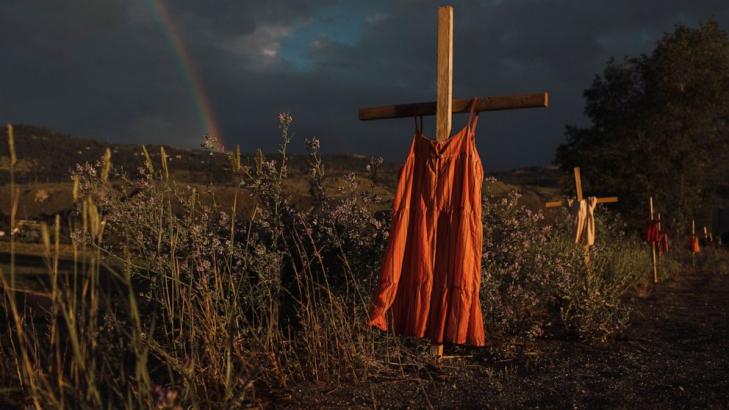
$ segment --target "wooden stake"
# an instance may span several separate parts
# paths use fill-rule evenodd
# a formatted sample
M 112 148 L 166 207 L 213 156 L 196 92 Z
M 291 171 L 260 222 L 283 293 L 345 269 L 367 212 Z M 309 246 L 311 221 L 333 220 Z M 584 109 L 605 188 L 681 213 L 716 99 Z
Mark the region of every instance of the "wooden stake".
M 713 245 L 713 235 L 710 229 L 705 225 L 704 226 L 704 237 L 707 246 L 712 245 Z
M 581 201 L 584 199 L 581 181 L 581 175 L 579 166 L 573 168 L 575 183 L 577 200 Z M 590 246 L 586 243 L 583 250 L 584 254 L 584 260 L 588 273 L 591 273 L 590 254 L 589 249 L 590 251 Z
M 657 219 L 658 225 L 657 223 L 659 234 L 660 235 L 662 231 L 662 226 L 661 224 L 662 220 L 661 215 L 659 212 L 657 215 Z M 660 245 L 661 236 L 659 236 L 659 245 L 658 260 L 660 261 L 661 258 Z
M 692 241 L 690 249 L 692 258 L 692 267 L 695 267 L 695 253 L 693 250 L 693 239 L 695 235 L 695 221 L 696 220 L 692 219 L 692 232 L 691 241 Z
M 441 358 L 443 355 L 443 345 L 441 344 L 434 344 L 430 346 L 430 354 L 436 357 L 437 358 Z
M 438 8 L 437 51 L 437 79 L 436 83 L 437 93 L 436 128 L 436 141 L 444 141 L 450 137 L 452 122 L 452 94 L 453 60 L 453 6 L 442 6 Z
M 658 284 L 657 265 L 656 242 L 651 242 L 652 256 L 653 278 L 654 284 Z M 649 198 L 650 217 L 650 221 L 653 222 L 654 218 L 654 212 L 653 199 L 651 195 Z
M 574 175 L 576 190 L 577 199 L 578 201 L 582 201 L 584 199 L 583 194 L 581 180 L 580 168 L 578 167 L 574 167 L 573 172 L 574 170 Z

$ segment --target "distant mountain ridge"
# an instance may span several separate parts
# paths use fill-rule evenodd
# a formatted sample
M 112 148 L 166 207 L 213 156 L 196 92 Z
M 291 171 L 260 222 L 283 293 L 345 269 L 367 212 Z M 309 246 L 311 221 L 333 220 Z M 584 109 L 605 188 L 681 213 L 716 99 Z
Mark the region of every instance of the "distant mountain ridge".
M 18 124 L 13 126 L 18 163 L 16 167 L 16 181 L 20 183 L 52 183 L 69 181 L 69 172 L 75 165 L 87 162 L 93 163 L 101 158 L 106 148 L 110 148 L 112 152 L 112 161 L 115 167 L 123 169 L 128 175 L 136 175 L 139 167 L 143 166 L 143 156 L 140 144 L 129 144 L 107 143 L 92 139 L 81 138 L 32 125 Z M 211 152 L 204 149 L 179 148 L 166 145 L 150 144 L 145 146 L 153 160 L 160 156 L 160 147 L 164 147 L 170 159 L 170 169 L 178 180 L 187 182 L 224 184 L 234 182 L 230 162 L 225 154 Z M 328 171 L 333 173 L 352 172 L 365 173 L 369 160 L 368 156 L 356 155 L 324 155 L 323 160 Z M 0 135 L 0 184 L 8 183 L 9 179 L 9 158 L 6 130 L 3 126 Z M 289 172 L 295 174 L 307 172 L 307 155 L 294 154 L 289 156 Z M 397 164 L 386 162 L 381 167 L 381 173 L 386 174 L 397 171 Z M 242 154 L 241 163 L 246 164 L 253 164 L 253 154 Z M 277 159 L 277 154 L 271 154 L 270 159 Z
M 17 123 L 14 128 L 16 152 L 19 161 L 16 167 L 16 181 L 22 183 L 52 183 L 69 181 L 69 172 L 77 164 L 86 162 L 93 163 L 101 158 L 107 146 L 112 150 L 112 162 L 130 175 L 135 175 L 144 162 L 139 144 L 129 144 L 107 143 L 92 139 L 81 138 L 42 127 Z M 178 148 L 166 145 L 150 144 L 145 146 L 152 157 L 159 157 L 160 147 L 164 146 L 166 152 L 170 158 L 170 168 L 179 180 L 200 183 L 233 183 L 230 163 L 224 154 L 210 152 L 202 149 Z M 530 167 L 492 173 L 496 178 L 509 184 L 557 189 L 562 175 L 556 167 Z M 357 154 L 327 154 L 322 157 L 326 170 L 336 174 L 349 172 L 366 173 L 369 160 L 368 156 Z M 2 127 L 0 149 L 0 185 L 9 182 L 7 135 L 5 127 Z M 380 167 L 381 178 L 393 186 L 401 164 L 386 160 Z M 307 173 L 307 156 L 299 154 L 290 155 L 289 169 L 293 174 Z M 243 154 L 242 163 L 253 163 L 253 154 Z M 269 157 L 275 159 L 275 154 Z

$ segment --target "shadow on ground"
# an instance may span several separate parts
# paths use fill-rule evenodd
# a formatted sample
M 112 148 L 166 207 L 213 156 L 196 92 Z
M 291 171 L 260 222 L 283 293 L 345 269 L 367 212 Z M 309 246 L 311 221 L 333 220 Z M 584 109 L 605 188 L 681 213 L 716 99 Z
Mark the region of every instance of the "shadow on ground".
M 647 298 L 632 298 L 627 302 L 633 309 L 631 325 L 622 337 L 608 345 L 598 346 L 574 340 L 547 338 L 537 341 L 512 358 L 499 360 L 490 355 L 486 349 L 467 351 L 451 348 L 453 353 L 471 356 L 465 358 L 446 360 L 440 366 L 413 371 L 403 380 L 375 380 L 357 385 L 342 385 L 334 389 L 295 388 L 277 405 L 295 408 L 511 408 L 515 407 L 566 408 L 722 408 L 729 406 L 729 276 L 704 273 L 688 273 L 658 285 Z

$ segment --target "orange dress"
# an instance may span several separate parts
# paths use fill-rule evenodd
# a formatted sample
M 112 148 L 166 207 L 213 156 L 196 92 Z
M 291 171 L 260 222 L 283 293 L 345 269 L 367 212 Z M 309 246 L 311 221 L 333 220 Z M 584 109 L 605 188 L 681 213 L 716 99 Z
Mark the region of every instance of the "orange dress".
M 370 324 L 385 331 L 391 329 L 400 334 L 418 337 L 428 337 L 435 345 L 445 342 L 482 346 L 486 343 L 479 297 L 483 232 L 481 187 L 483 180 L 483 167 L 475 145 L 475 130 L 478 118 L 473 112 L 474 99 L 466 127 L 445 141 L 435 141 L 424 136 L 421 131 L 416 129 L 406 161 L 400 172 L 398 184 L 393 203 L 393 216 L 388 244 L 381 267 L 378 286 L 370 312 Z

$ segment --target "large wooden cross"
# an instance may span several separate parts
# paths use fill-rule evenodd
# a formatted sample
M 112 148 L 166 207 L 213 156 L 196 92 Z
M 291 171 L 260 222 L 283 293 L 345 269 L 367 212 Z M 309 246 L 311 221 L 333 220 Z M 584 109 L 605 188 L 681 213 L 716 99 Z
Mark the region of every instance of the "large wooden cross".
M 453 19 L 454 12 L 452 6 L 443 6 L 438 8 L 437 23 L 437 69 L 436 84 L 437 94 L 435 102 L 428 102 L 394 105 L 359 108 L 359 119 L 363 121 L 407 117 L 436 115 L 436 140 L 441 141 L 447 140 L 450 136 L 452 125 L 452 114 L 468 112 L 471 99 L 452 100 L 453 58 Z M 547 107 L 548 103 L 548 92 L 507 96 L 485 97 L 479 97 L 474 110 L 478 112 L 489 111 Z M 438 357 L 442 357 L 442 345 L 434 345 L 430 351 Z
M 695 223 L 695 219 L 692 219 L 691 228 L 691 237 L 690 250 L 692 258 L 692 267 L 695 267 L 695 253 L 693 249 L 693 242 L 695 235 L 696 237 Z
M 582 201 L 584 199 L 582 187 L 580 168 L 578 167 L 574 167 L 574 176 L 576 191 L 576 197 L 578 201 Z M 602 198 L 597 198 L 597 203 L 615 203 L 619 202 L 619 197 L 604 197 Z M 544 203 L 547 208 L 560 207 L 564 205 L 563 201 L 551 201 Z

